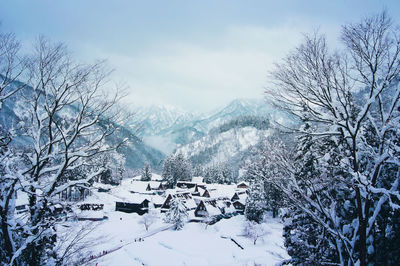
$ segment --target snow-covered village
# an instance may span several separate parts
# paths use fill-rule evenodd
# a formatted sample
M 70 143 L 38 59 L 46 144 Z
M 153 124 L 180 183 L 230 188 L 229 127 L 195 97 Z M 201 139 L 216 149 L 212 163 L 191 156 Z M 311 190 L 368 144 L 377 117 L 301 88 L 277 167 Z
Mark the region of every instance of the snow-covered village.
M 0 266 L 57 266 L 72 265 L 105 266 L 143 265 L 247 266 L 320 265 L 360 266 L 400 264 L 400 23 L 400 5 L 397 0 L 379 1 L 210 1 L 108 1 L 102 0 L 72 1 L 2 1 L 0 9 Z

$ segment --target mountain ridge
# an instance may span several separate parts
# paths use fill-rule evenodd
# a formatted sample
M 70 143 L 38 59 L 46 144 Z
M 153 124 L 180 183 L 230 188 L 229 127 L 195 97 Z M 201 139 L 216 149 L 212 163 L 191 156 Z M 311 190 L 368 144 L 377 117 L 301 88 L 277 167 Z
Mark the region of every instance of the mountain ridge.
M 167 114 L 163 113 L 167 109 L 160 106 L 142 107 L 138 108 L 139 112 L 135 113 L 137 117 L 135 122 L 143 125 L 144 129 L 140 135 L 146 144 L 155 148 L 160 149 L 163 153 L 167 154 L 171 153 L 180 146 L 185 145 L 205 136 L 214 128 L 228 121 L 244 115 L 250 115 L 266 117 L 270 118 L 270 114 L 274 112 L 273 108 L 261 99 L 234 99 L 226 105 L 206 113 L 196 114 L 184 111 L 178 108 L 174 109 L 168 109 Z

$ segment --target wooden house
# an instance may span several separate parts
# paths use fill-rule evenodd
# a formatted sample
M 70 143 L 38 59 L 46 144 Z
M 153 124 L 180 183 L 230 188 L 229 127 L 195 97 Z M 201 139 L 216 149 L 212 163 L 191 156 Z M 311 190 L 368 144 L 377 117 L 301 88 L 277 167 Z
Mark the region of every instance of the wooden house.
M 204 201 L 202 200 L 197 206 L 194 212 L 195 217 L 209 217 L 216 216 L 222 214 L 222 212 L 221 210 L 216 203 L 216 201 Z
M 116 209 L 114 210 L 128 213 L 136 213 L 140 215 L 142 215 L 148 211 L 150 201 L 148 199 L 144 199 L 143 201 L 135 203 L 121 202 L 116 202 Z
M 176 198 L 177 197 L 181 198 L 184 204 L 188 210 L 192 210 L 196 208 L 196 205 L 192 197 L 191 196 L 190 192 L 187 191 L 183 192 L 182 192 L 174 194 L 169 193 L 161 207 L 161 212 L 167 212 L 170 207 L 170 205 L 172 198 Z
M 176 187 L 186 189 L 194 188 L 196 185 L 196 183 L 188 181 L 177 181 Z
M 200 190 L 197 184 L 196 185 L 192 191 L 191 190 L 191 195 L 194 196 L 200 196 L 201 192 L 200 193 L 201 188 Z
M 237 212 L 240 213 L 244 213 L 245 209 L 245 204 L 243 202 L 239 201 L 235 201 L 234 203 L 233 201 L 233 205 Z
M 239 195 L 237 192 L 235 192 L 231 199 L 232 203 L 233 202 L 240 200 Z
M 249 186 L 247 182 L 241 181 L 243 182 L 241 182 L 237 184 L 237 188 L 244 189 L 248 189 Z
M 210 194 L 208 190 L 206 189 L 205 189 L 202 195 L 201 196 L 201 197 L 205 197 L 210 198 Z
M 194 188 L 197 184 L 197 186 L 202 188 L 204 189 L 206 188 L 206 184 L 201 182 L 181 181 L 177 181 L 176 187 L 179 188 L 185 189 L 189 189 Z

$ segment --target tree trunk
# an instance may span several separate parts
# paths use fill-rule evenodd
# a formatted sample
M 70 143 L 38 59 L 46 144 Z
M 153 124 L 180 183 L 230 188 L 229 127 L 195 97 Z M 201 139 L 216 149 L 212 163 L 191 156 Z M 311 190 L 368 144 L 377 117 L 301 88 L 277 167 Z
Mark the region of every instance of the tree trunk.
M 1 226 L 2 236 L 4 243 L 4 250 L 9 260 L 11 258 L 13 254 L 13 250 L 11 240 L 8 229 L 7 218 L 7 213 L 2 210 L 1 211 Z
M 359 248 L 359 256 L 360 266 L 365 266 L 366 264 L 367 254 L 366 249 L 366 238 L 367 220 L 364 216 L 362 209 L 361 195 L 360 191 L 358 187 L 356 187 L 356 196 L 358 213 L 359 227 L 358 231 L 359 241 L 358 240 Z
M 278 213 L 278 210 L 275 208 L 274 207 L 272 211 L 273 213 L 273 218 L 276 218 Z
M 364 218 L 363 221 L 360 221 L 359 232 L 359 243 L 360 253 L 359 258 L 360 262 L 360 266 L 364 266 L 366 265 L 367 257 L 366 235 L 366 223 Z

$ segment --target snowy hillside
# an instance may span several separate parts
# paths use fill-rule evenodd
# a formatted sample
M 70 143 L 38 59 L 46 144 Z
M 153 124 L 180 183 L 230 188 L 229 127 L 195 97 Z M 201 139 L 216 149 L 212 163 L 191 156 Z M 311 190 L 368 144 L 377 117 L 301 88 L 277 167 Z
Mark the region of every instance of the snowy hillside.
M 135 128 L 140 127 L 138 134 L 142 137 L 144 136 L 157 135 L 163 130 L 174 126 L 178 126 L 194 119 L 195 119 L 195 115 L 191 113 L 185 111 L 173 106 L 165 105 L 154 105 L 149 107 L 136 107 L 132 110 L 134 114 L 133 120 L 128 123 L 129 127 Z
M 166 154 L 172 153 L 178 146 L 183 146 L 206 136 L 210 130 L 226 122 L 244 115 L 249 116 L 271 117 L 281 120 L 287 119 L 279 113 L 261 99 L 235 99 L 227 105 L 205 114 L 192 114 L 173 107 L 165 106 L 154 106 L 145 108 L 143 107 L 135 109 L 136 114 L 132 125 L 140 124 L 142 128 L 140 135 L 143 139 L 145 143 L 155 148 L 160 150 Z
M 204 165 L 209 165 L 224 162 L 232 162 L 240 159 L 250 146 L 257 144 L 261 139 L 271 135 L 271 129 L 260 130 L 249 126 L 248 127 L 238 128 L 233 128 L 227 131 L 217 134 L 210 134 L 192 143 L 182 146 L 177 149 L 176 153 L 181 153 L 192 161 L 192 163 Z

